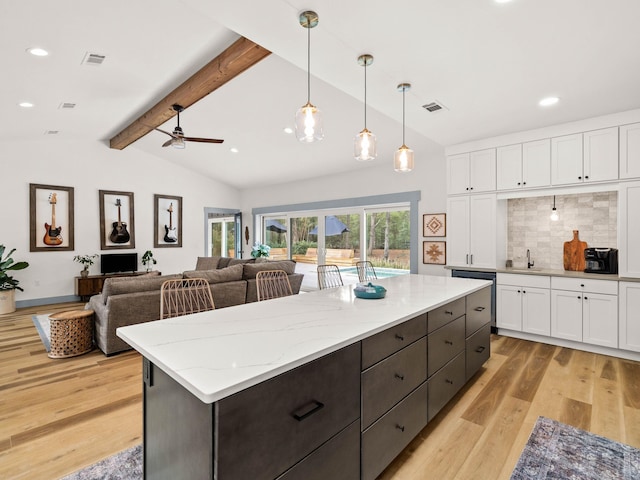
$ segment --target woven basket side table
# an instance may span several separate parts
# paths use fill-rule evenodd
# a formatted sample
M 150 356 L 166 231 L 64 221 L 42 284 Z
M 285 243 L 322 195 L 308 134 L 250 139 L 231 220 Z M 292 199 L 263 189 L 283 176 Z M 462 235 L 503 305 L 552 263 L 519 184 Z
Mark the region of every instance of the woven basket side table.
M 91 351 L 93 347 L 93 324 L 94 310 L 76 310 L 56 313 L 49 316 L 50 326 L 50 342 L 51 348 L 48 354 L 49 358 L 66 358 L 80 355 Z

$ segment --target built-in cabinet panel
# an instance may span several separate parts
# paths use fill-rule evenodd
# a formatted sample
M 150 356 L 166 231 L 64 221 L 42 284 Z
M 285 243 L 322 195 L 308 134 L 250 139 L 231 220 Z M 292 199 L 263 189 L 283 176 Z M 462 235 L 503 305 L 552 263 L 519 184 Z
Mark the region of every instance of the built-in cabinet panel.
M 527 287 L 523 287 L 522 292 L 522 331 L 542 335 L 549 336 L 551 332 L 550 303 L 550 292 L 548 289 Z
M 582 297 L 581 293 L 577 292 L 558 290 L 553 290 L 551 293 L 551 336 L 558 338 L 582 342 Z
M 447 185 L 449 194 L 469 193 L 470 176 L 469 165 L 469 153 L 459 154 L 460 155 L 449 156 L 447 159 Z
M 583 176 L 583 140 L 582 133 L 552 138 L 551 141 L 551 164 L 552 166 L 551 175 L 552 185 L 574 184 L 582 182 Z
M 517 331 L 522 331 L 522 310 L 521 287 L 513 285 L 502 285 L 498 284 L 496 287 L 496 327 Z
M 502 328 L 549 336 L 551 331 L 550 306 L 550 277 L 507 274 L 497 274 L 497 327 Z
M 496 151 L 496 172 L 497 178 L 496 182 L 497 190 L 506 190 L 522 188 L 523 184 L 522 153 L 522 144 L 498 147 Z
M 628 125 L 619 126 L 619 146 L 620 150 L 619 161 L 619 175 L 621 179 L 634 178 L 640 178 L 640 122 Z
M 640 283 L 634 282 L 619 282 L 619 348 L 640 353 Z
M 497 190 L 508 190 L 549 186 L 551 166 L 550 156 L 551 152 L 550 139 L 544 139 L 527 143 L 498 147 L 496 151 L 497 179 Z
M 614 348 L 618 348 L 618 297 L 615 295 L 609 295 L 594 293 L 583 293 L 583 342 L 591 344 L 604 346 Z
M 452 194 L 484 192 L 494 191 L 496 188 L 496 149 L 485 150 L 467 153 L 447 157 L 447 179 L 448 193 Z
M 619 276 L 626 277 L 640 278 L 640 221 L 638 221 L 638 205 L 640 205 L 640 182 L 631 182 L 629 183 L 621 183 L 619 191 L 619 229 L 618 233 L 619 253 Z
M 609 128 L 586 132 L 583 134 L 584 150 L 583 170 L 585 182 L 590 181 L 594 182 L 601 181 L 614 180 L 618 178 L 618 159 L 619 155 L 618 140 L 618 126 Z
M 468 265 L 470 245 L 469 208 L 470 201 L 468 196 L 448 197 L 447 218 L 447 238 L 448 242 L 447 249 L 447 263 L 450 265 Z
M 448 251 L 448 264 L 461 266 L 465 265 L 482 268 L 496 268 L 496 210 L 497 206 L 495 194 L 484 194 L 455 197 L 449 197 L 448 202 L 448 216 L 450 229 L 447 234 L 449 240 Z

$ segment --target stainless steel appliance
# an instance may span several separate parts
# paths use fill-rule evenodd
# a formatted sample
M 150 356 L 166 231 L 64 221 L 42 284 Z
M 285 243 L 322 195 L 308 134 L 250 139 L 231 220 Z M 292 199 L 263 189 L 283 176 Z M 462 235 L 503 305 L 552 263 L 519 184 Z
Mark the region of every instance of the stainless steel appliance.
M 618 250 L 613 248 L 587 248 L 584 250 L 585 266 L 584 273 L 618 274 Z
M 472 278 L 477 279 L 490 280 L 492 281 L 491 292 L 491 333 L 497 333 L 496 320 L 496 272 L 484 272 L 453 269 L 452 272 L 452 277 Z

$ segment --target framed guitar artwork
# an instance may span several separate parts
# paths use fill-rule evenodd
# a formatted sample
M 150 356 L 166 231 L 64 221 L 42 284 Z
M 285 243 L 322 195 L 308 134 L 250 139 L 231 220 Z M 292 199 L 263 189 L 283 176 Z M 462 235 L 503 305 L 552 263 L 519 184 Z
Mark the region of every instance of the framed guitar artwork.
M 101 250 L 116 249 L 131 249 L 135 248 L 134 210 L 134 198 L 132 192 L 127 192 L 99 190 Z
M 173 247 L 182 247 L 182 197 L 177 196 L 154 194 L 154 248 Z
M 74 187 L 69 187 L 38 184 L 30 184 L 30 251 L 74 251 Z

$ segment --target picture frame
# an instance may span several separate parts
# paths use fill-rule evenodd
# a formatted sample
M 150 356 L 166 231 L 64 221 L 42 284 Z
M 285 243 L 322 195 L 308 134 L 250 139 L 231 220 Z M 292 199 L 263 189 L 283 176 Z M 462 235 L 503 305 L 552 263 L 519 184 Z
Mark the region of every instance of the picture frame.
M 423 241 L 423 264 L 444 265 L 446 264 L 446 241 Z
M 101 250 L 120 249 L 131 249 L 135 248 L 134 192 L 128 192 L 104 190 L 99 190 L 100 224 Z
M 423 237 L 446 237 L 446 213 L 435 213 L 433 214 L 423 214 Z
M 182 197 L 169 195 L 154 194 L 154 248 L 163 248 L 182 247 Z
M 30 252 L 47 251 L 74 251 L 74 188 L 70 187 L 40 184 L 29 184 L 30 210 L 29 218 L 30 222 Z

